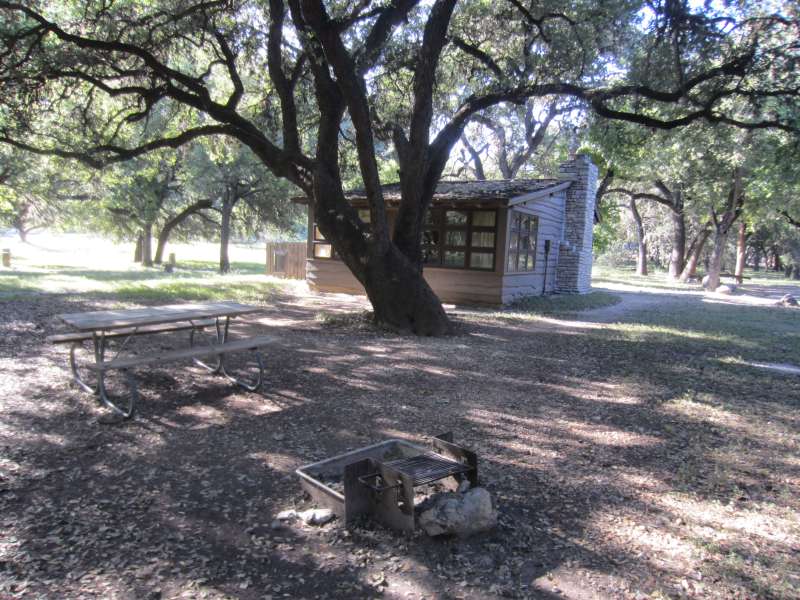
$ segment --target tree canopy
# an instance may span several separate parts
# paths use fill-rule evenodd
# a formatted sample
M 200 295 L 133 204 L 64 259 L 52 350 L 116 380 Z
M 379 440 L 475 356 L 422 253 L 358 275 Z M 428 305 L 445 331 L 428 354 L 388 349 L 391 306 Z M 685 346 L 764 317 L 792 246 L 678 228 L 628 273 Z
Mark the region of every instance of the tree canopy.
M 33 0 L 22 3 L 1 0 L 0 42 L 2 46 L 0 140 L 27 151 L 80 160 L 94 167 L 126 160 L 160 148 L 175 148 L 200 137 L 226 134 L 247 146 L 272 173 L 295 184 L 309 196 L 320 229 L 365 288 L 380 322 L 421 333 L 441 333 L 449 327 L 441 305 L 422 277 L 421 237 L 424 215 L 451 151 L 469 123 L 499 104 L 521 105 L 532 98 L 561 98 L 605 118 L 630 122 L 656 129 L 672 129 L 700 121 L 756 130 L 769 128 L 794 133 L 798 128 L 798 13 L 792 2 L 693 4 L 677 0 L 588 2 L 581 0 L 434 1 L 206 0 L 130 0 L 126 2 Z M 370 223 L 363 223 L 344 197 L 341 152 L 348 143 L 355 147 L 359 178 L 370 204 Z M 389 148 L 397 163 L 402 199 L 391 232 L 381 188 L 387 177 L 377 159 Z

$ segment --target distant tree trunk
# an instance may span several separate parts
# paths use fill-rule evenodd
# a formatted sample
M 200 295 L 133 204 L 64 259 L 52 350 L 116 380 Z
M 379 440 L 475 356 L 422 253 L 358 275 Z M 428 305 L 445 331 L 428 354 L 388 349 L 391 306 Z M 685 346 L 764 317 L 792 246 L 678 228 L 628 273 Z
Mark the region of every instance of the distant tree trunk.
M 782 266 L 780 256 L 780 249 L 776 246 L 772 246 L 771 250 L 772 254 L 772 270 L 777 272 L 782 270 Z
M 760 271 L 760 266 L 762 255 L 762 247 L 760 243 L 759 243 L 753 247 L 753 270 L 756 272 Z
M 729 230 L 741 213 L 741 209 L 743 202 L 743 194 L 741 176 L 741 169 L 737 167 L 733 173 L 733 178 L 724 213 L 719 218 L 715 212 L 711 211 L 715 230 L 714 246 L 709 263 L 707 289 L 713 291 L 719 287 L 723 256 Z
M 138 263 L 142 262 L 143 242 L 143 237 L 141 233 L 137 236 L 136 243 L 134 253 L 134 262 Z
M 636 271 L 637 275 L 645 276 L 648 274 L 647 263 L 647 248 L 645 234 L 642 220 L 637 208 L 636 203 L 634 198 L 630 196 L 629 205 L 636 228 L 638 252 L 637 259 L 637 266 Z
M 672 237 L 672 246 L 668 271 L 668 277 L 672 280 L 678 280 L 684 268 L 684 263 L 686 251 L 686 231 L 685 218 L 681 203 L 680 209 L 670 211 L 673 226 Z M 677 195 L 682 192 L 676 192 Z
M 143 227 L 141 241 L 142 239 L 142 265 L 148 267 L 153 266 L 152 249 L 152 231 L 153 223 L 146 223 Z
M 158 237 L 156 253 L 154 260 L 155 264 L 162 264 L 165 247 L 173 230 L 191 215 L 204 209 L 209 209 L 213 206 L 211 200 L 201 200 L 189 206 L 179 213 L 170 219 L 166 221 Z
M 222 202 L 221 215 L 221 227 L 220 252 L 219 273 L 225 274 L 230 272 L 230 264 L 228 251 L 229 247 L 230 231 L 231 219 L 234 203 L 227 198 Z
M 745 222 L 740 222 L 739 226 L 737 239 L 736 262 L 734 276 L 737 283 L 742 285 L 743 281 L 743 275 L 745 264 L 746 242 L 747 239 L 746 226 Z
M 696 277 L 697 266 L 704 247 L 707 240 L 711 233 L 710 224 L 707 224 L 704 228 L 699 231 L 693 240 L 690 246 L 683 270 L 680 275 L 679 280 L 684 283 L 691 278 Z

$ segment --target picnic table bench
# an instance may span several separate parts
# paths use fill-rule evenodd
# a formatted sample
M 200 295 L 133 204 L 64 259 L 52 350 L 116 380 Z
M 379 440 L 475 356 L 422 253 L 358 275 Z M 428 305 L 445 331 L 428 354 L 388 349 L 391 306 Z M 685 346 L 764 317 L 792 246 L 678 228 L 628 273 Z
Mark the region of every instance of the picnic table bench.
M 101 402 L 125 418 L 130 418 L 135 412 L 138 396 L 136 381 L 130 370 L 137 367 L 163 364 L 189 359 L 213 373 L 222 375 L 237 384 L 251 391 L 257 390 L 263 383 L 264 362 L 260 349 L 276 340 L 271 336 L 260 336 L 229 340 L 230 319 L 259 311 L 259 307 L 231 302 L 171 305 L 158 307 L 77 313 L 59 315 L 60 319 L 74 330 L 49 336 L 48 341 L 55 344 L 71 344 L 70 365 L 75 382 L 86 392 L 98 394 Z M 175 333 L 189 330 L 189 346 L 142 355 L 124 354 L 130 341 L 139 336 Z M 248 380 L 230 374 L 225 363 L 226 355 L 240 352 L 252 352 L 259 370 L 255 378 Z M 117 370 L 123 374 L 130 392 L 121 398 L 112 397 L 106 386 L 106 373 Z M 96 378 L 96 384 L 89 383 L 90 377 L 81 373 L 82 368 L 77 353 L 87 342 L 91 342 L 94 361 L 88 361 L 84 368 Z M 109 341 L 123 339 L 113 358 L 106 360 L 106 354 L 110 350 Z

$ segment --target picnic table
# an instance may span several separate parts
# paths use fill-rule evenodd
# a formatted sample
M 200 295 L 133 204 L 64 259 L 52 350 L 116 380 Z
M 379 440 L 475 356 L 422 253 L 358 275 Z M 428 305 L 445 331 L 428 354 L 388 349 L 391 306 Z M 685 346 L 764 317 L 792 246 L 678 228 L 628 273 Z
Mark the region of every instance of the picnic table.
M 248 337 L 234 340 L 229 339 L 229 328 L 232 319 L 263 310 L 256 306 L 227 301 L 210 303 L 191 303 L 139 308 L 63 314 L 57 317 L 73 331 L 49 336 L 47 341 L 57 344 L 71 344 L 69 361 L 74 380 L 82 390 L 98 395 L 101 402 L 123 417 L 129 418 L 134 414 L 138 397 L 138 388 L 131 370 L 140 366 L 164 364 L 187 359 L 215 374 L 219 374 L 251 391 L 258 389 L 263 381 L 264 362 L 260 349 L 275 340 L 269 336 Z M 175 333 L 189 330 L 188 344 L 163 352 L 150 352 L 139 355 L 130 352 L 130 341 L 139 336 Z M 234 376 L 226 370 L 226 356 L 238 352 L 252 352 L 258 367 L 257 377 L 249 380 Z M 130 392 L 120 397 L 111 397 L 105 378 L 110 371 L 118 371 L 124 375 Z M 86 344 L 90 344 L 93 361 L 89 360 L 85 366 L 79 364 L 78 352 Z M 95 376 L 96 382 L 90 383 L 92 377 L 82 373 L 84 369 Z M 111 341 L 119 344 L 112 349 Z M 113 357 L 106 359 L 112 351 Z

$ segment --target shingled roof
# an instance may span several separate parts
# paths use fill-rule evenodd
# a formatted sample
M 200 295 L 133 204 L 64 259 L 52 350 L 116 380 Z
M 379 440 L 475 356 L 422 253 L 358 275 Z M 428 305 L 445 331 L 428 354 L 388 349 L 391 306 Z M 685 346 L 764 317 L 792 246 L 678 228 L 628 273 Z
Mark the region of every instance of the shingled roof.
M 514 199 L 540 197 L 567 187 L 572 181 L 561 179 L 515 179 L 511 180 L 488 180 L 484 181 L 462 180 L 440 181 L 433 196 L 433 205 L 468 204 L 478 204 L 506 206 L 513 203 Z M 390 204 L 399 203 L 401 196 L 399 184 L 390 184 L 382 186 L 385 201 Z M 356 204 L 368 201 L 364 189 L 346 191 L 346 197 Z M 296 202 L 307 203 L 307 198 L 294 198 Z

